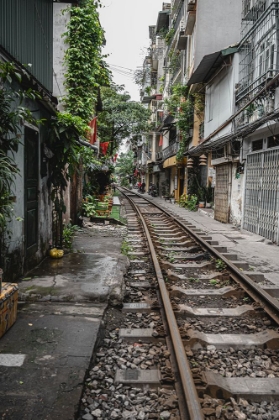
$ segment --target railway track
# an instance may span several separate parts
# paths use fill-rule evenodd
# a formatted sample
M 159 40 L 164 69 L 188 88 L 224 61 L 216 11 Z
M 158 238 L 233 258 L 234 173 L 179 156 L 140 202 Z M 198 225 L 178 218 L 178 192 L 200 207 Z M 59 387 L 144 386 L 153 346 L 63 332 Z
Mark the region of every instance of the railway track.
M 132 395 L 136 402 L 143 397 L 144 403 L 135 411 L 127 402 L 125 411 L 120 403 L 114 417 L 107 418 L 191 420 L 208 419 L 279 419 L 279 301 L 258 285 L 259 278 L 264 283 L 261 274 L 250 271 L 246 261 L 238 261 L 236 255 L 229 253 L 211 238 L 185 220 L 179 220 L 140 195 L 122 189 L 128 228 L 125 246 L 131 264 L 126 278 L 125 298 L 119 319 L 118 328 L 108 328 L 109 348 L 114 348 L 116 364 L 114 368 L 114 391 L 121 390 L 123 400 L 123 389 L 130 402 Z M 100 362 L 97 355 L 96 362 Z

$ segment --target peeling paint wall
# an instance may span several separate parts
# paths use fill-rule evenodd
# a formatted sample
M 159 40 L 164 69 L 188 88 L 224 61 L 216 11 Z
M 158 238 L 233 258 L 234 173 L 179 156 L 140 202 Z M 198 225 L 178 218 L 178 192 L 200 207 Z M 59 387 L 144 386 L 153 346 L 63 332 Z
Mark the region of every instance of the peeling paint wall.
M 25 206 L 25 176 L 24 153 L 24 128 L 23 126 L 18 151 L 15 155 L 15 160 L 20 173 L 16 178 L 12 190 L 14 198 L 14 216 L 8 227 L 9 233 L 6 239 L 6 250 L 4 260 L 4 281 L 13 281 L 40 262 L 46 255 L 52 235 L 52 227 L 51 225 L 52 217 L 51 213 L 52 205 L 50 198 L 50 192 L 47 186 L 47 176 L 41 176 L 41 155 L 42 145 L 46 138 L 46 130 L 43 126 L 39 129 L 38 142 L 39 159 L 38 164 L 38 171 L 39 175 L 38 180 L 38 251 L 30 258 L 26 257 Z M 24 103 L 30 109 L 39 109 L 39 111 L 33 114 L 37 119 L 46 118 L 50 118 L 49 113 L 38 103 Z
M 54 72 L 53 89 L 53 93 L 57 98 L 59 102 L 58 106 L 58 110 L 63 111 L 64 107 L 62 101 L 63 97 L 66 93 L 66 90 L 64 84 L 65 79 L 64 74 L 65 74 L 64 57 L 67 46 L 65 42 L 65 37 L 62 37 L 62 34 L 66 32 L 66 27 L 70 19 L 70 13 L 68 12 L 62 13 L 65 9 L 71 5 L 71 3 L 54 3 L 53 6 L 54 31 L 53 34 L 53 54 L 54 60 L 53 66 Z
M 242 219 L 243 191 L 244 193 L 244 174 L 239 174 L 239 178 L 236 177 L 237 163 L 232 164 L 232 186 L 231 195 L 230 222 L 236 226 L 241 227 Z
M 53 54 L 54 60 L 53 67 L 54 71 L 53 80 L 53 94 L 57 97 L 58 101 L 58 111 L 64 111 L 63 98 L 67 93 L 66 89 L 64 85 L 65 79 L 64 75 L 66 70 L 64 63 L 64 58 L 65 52 L 68 46 L 65 42 L 65 37 L 61 36 L 66 32 L 66 27 L 70 19 L 70 12 L 62 12 L 67 8 L 73 3 L 53 3 L 53 18 L 54 22 L 53 41 Z M 64 194 L 64 200 L 67 210 L 63 217 L 68 223 L 70 220 L 70 187 L 69 185 Z

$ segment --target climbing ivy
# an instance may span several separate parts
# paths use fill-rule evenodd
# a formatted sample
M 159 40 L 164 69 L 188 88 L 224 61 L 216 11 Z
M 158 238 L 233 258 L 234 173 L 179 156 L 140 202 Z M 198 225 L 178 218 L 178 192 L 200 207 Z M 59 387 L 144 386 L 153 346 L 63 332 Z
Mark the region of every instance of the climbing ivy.
M 93 116 L 99 88 L 100 84 L 108 83 L 109 79 L 109 72 L 101 54 L 101 48 L 104 41 L 104 32 L 99 21 L 98 7 L 100 4 L 99 0 L 83 0 L 79 6 L 75 6 L 65 9 L 71 13 L 71 17 L 64 35 L 66 40 L 69 45 L 65 55 L 65 62 L 67 66 L 67 71 L 65 75 L 66 81 L 65 83 L 68 93 L 65 99 L 65 104 L 68 112 L 81 118 L 88 122 Z
M 172 93 L 169 98 L 165 102 L 167 107 L 170 113 L 175 116 L 176 120 L 176 124 L 179 131 L 180 140 L 179 149 L 176 155 L 177 160 L 181 160 L 183 157 L 190 139 L 189 131 L 193 126 L 193 120 L 194 108 L 192 95 L 188 94 L 188 86 L 177 84 L 172 87 Z

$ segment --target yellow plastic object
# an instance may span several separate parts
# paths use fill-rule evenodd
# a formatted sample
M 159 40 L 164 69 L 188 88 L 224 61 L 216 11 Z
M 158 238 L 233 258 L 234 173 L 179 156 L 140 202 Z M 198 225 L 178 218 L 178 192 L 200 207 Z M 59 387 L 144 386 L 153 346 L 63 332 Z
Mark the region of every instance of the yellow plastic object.
M 62 258 L 64 254 L 64 251 L 62 249 L 52 248 L 49 252 L 50 257 L 53 258 Z

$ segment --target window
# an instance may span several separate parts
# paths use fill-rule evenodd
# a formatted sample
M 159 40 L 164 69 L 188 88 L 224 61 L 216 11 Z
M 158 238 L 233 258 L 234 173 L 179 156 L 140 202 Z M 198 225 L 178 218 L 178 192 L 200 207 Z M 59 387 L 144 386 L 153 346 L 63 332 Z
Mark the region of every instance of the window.
M 225 156 L 225 152 L 224 147 L 217 149 L 212 151 L 212 160 L 221 158 Z
M 274 44 L 271 44 L 272 40 L 273 39 L 268 39 L 259 46 L 258 67 L 258 77 L 260 77 L 264 75 L 269 71 L 275 70 L 274 69 L 274 58 L 275 48 Z
M 279 145 L 279 135 L 275 135 L 277 136 L 272 136 L 268 137 L 267 142 L 267 148 L 278 147 Z
M 263 139 L 259 139 L 261 140 L 252 141 L 252 152 L 256 151 L 264 149 L 263 148 Z

